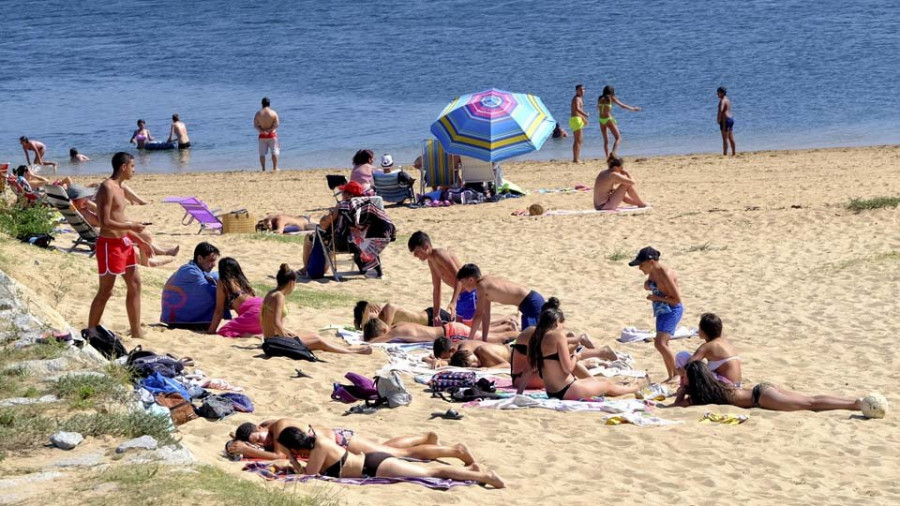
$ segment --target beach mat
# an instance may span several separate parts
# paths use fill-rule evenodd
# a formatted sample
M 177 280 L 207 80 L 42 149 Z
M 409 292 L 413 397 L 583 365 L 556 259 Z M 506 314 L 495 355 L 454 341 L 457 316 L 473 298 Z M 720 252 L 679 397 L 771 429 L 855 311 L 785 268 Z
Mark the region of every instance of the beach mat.
M 460 481 L 427 477 L 415 477 L 393 478 L 382 477 L 366 478 L 333 478 L 320 475 L 305 475 L 282 471 L 274 471 L 270 464 L 261 462 L 252 462 L 245 465 L 243 470 L 255 473 L 267 481 L 297 482 L 304 483 L 310 480 L 321 480 L 340 484 L 363 485 L 384 485 L 396 483 L 408 483 L 420 485 L 434 490 L 446 490 L 458 486 L 474 485 L 475 481 Z

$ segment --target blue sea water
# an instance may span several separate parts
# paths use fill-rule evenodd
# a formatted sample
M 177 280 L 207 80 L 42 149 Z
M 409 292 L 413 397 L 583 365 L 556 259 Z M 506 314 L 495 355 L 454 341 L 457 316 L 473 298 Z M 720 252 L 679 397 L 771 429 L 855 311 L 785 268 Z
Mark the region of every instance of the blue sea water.
M 720 151 L 721 142 L 715 122 L 717 86 L 725 85 L 733 102 L 738 150 L 900 144 L 900 4 L 895 0 L 799 0 L 718 2 L 668 0 L 607 2 L 476 0 L 284 1 L 60 0 L 0 0 L 0 161 L 24 159 L 16 138 L 26 135 L 45 142 L 65 173 L 108 172 L 111 153 L 122 149 L 137 152 L 127 143 L 139 117 L 145 119 L 154 137 L 167 137 L 171 114 L 177 112 L 188 126 L 193 148 L 188 152 L 150 152 L 137 155 L 139 172 L 172 172 L 254 169 L 259 165 L 252 119 L 262 96 L 269 96 L 281 117 L 282 168 L 347 167 L 356 148 L 392 153 L 399 163 L 411 163 L 436 116 L 453 96 L 492 87 L 539 95 L 560 123 L 567 124 L 574 84 L 586 84 L 585 108 L 596 118 L 595 99 L 604 85 L 613 83 L 621 100 L 644 108 L 642 113 L 615 110 L 625 140 L 620 152 L 625 156 Z M 549 140 L 542 150 L 525 158 L 570 159 L 572 143 L 568 140 Z M 602 139 L 593 120 L 585 137 L 585 156 L 602 156 Z M 94 161 L 75 166 L 68 162 L 68 147 L 76 147 Z

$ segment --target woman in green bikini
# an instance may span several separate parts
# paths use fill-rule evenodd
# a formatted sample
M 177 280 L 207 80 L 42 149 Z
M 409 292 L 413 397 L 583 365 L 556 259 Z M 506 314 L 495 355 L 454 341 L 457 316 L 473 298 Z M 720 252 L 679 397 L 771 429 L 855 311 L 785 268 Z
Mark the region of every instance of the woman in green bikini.
M 612 116 L 612 109 L 614 104 L 633 112 L 638 112 L 642 110 L 640 107 L 633 107 L 626 104 L 619 100 L 615 95 L 614 86 L 608 85 L 603 88 L 603 93 L 598 99 L 598 105 L 599 121 L 604 143 L 604 151 L 607 158 L 610 154 L 608 136 L 610 130 L 615 138 L 613 146 L 612 152 L 616 153 L 620 142 L 621 136 L 618 128 L 616 119 Z
M 371 354 L 372 350 L 370 346 L 341 347 L 333 345 L 325 341 L 312 331 L 300 331 L 299 335 L 285 329 L 283 325 L 283 320 L 287 313 L 285 302 L 287 297 L 294 291 L 297 275 L 287 264 L 282 264 L 276 276 L 277 284 L 276 288 L 268 292 L 263 301 L 259 316 L 263 335 L 263 340 L 275 337 L 298 337 L 311 351 L 319 351 L 349 354 Z

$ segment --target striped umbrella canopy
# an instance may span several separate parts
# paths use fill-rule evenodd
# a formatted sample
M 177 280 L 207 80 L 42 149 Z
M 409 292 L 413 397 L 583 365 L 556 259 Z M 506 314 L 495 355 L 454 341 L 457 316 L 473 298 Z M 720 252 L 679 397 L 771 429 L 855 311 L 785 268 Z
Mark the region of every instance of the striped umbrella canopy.
M 509 92 L 492 88 L 481 92 L 463 95 L 450 102 L 431 126 L 431 131 L 447 152 L 493 162 L 499 161 L 540 149 L 555 127 L 555 121 L 539 97 L 529 94 Z

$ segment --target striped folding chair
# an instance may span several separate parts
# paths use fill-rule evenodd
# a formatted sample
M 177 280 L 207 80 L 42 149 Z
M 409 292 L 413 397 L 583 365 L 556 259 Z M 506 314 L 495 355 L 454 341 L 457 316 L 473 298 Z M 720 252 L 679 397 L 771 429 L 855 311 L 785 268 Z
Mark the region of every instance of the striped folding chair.
M 454 157 L 445 151 L 439 141 L 435 139 L 428 139 L 424 141 L 421 174 L 421 189 L 420 193 L 425 193 L 426 185 L 432 188 L 445 187 L 454 187 L 458 184 L 457 169 L 454 163 Z

